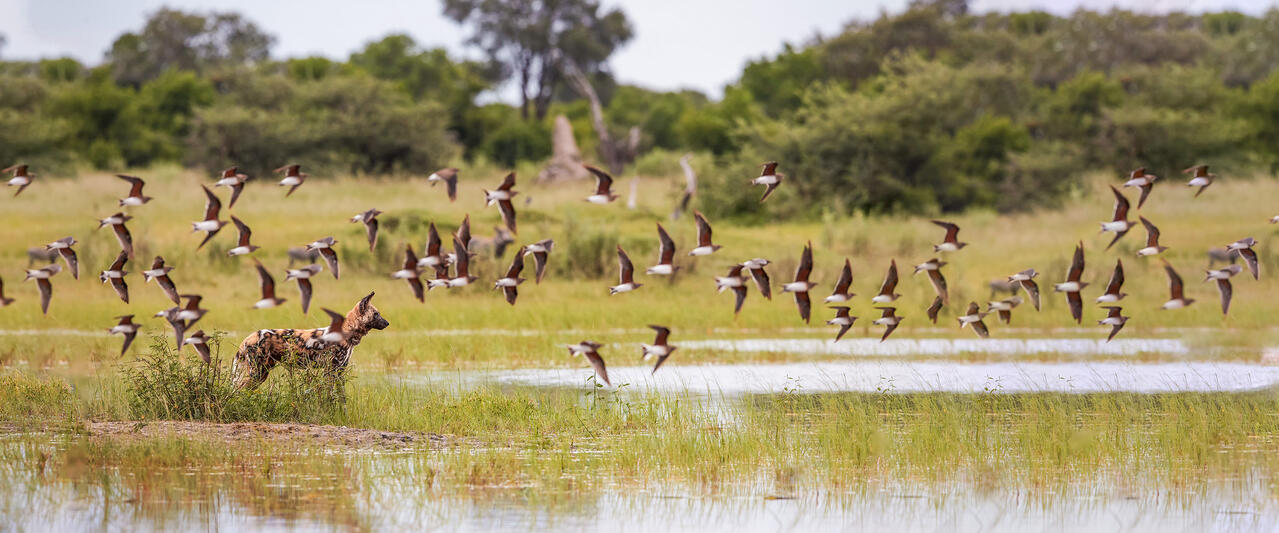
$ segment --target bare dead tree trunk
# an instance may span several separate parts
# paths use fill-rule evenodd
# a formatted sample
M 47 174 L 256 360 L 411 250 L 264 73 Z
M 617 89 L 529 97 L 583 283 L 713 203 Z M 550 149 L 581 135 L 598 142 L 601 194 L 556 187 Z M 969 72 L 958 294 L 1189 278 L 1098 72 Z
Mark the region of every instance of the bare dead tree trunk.
M 623 172 L 625 164 L 633 161 L 636 156 L 640 139 L 640 131 L 638 127 L 632 127 L 625 141 L 620 143 L 613 139 L 605 121 L 601 102 L 590 81 L 571 59 L 561 58 L 558 63 L 565 77 L 577 93 L 588 100 L 590 106 L 593 127 L 599 140 L 598 146 L 599 154 L 610 173 L 617 177 Z
M 685 154 L 680 158 L 679 163 L 683 170 L 686 181 L 686 186 L 681 198 L 671 215 L 671 220 L 678 220 L 682 214 L 688 209 L 692 196 L 696 194 L 697 184 L 697 177 L 689 161 L 693 154 Z

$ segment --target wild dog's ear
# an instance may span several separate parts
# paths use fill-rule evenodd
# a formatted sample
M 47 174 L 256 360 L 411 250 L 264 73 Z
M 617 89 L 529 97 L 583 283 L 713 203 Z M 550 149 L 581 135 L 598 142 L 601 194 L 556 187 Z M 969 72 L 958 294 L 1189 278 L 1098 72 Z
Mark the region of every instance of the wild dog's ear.
M 375 292 L 370 292 L 370 294 L 361 299 L 358 305 L 358 310 L 361 314 L 365 313 L 368 309 L 370 300 L 374 296 Z

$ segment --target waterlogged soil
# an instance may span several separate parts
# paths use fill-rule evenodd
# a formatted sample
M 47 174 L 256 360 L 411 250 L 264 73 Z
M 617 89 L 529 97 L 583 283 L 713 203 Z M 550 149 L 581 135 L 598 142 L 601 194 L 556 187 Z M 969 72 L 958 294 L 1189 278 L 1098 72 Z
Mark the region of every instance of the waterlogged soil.
M 249 422 L 241 423 L 220 423 L 189 421 L 108 421 L 104 422 L 84 422 L 83 431 L 87 436 L 117 440 L 146 440 L 161 437 L 173 437 L 210 442 L 224 442 L 229 444 L 264 441 L 287 442 L 358 449 L 381 448 L 441 448 L 450 444 L 450 439 L 441 435 L 422 432 L 394 432 L 339 426 L 306 424 Z M 0 433 L 26 433 L 30 428 L 0 427 Z

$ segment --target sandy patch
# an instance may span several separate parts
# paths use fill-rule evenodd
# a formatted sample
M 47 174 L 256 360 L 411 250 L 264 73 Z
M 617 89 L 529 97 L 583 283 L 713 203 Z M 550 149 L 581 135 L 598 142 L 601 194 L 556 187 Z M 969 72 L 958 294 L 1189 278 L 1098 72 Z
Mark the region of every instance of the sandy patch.
M 217 423 L 186 421 L 112 421 L 108 422 L 85 422 L 85 429 L 90 436 L 110 438 L 139 438 L 178 437 L 196 440 L 213 440 L 231 443 L 247 441 L 272 440 L 361 448 L 382 447 L 396 448 L 425 446 L 432 447 L 441 447 L 447 444 L 447 439 L 440 435 L 425 433 L 403 433 L 338 426 L 280 423 Z

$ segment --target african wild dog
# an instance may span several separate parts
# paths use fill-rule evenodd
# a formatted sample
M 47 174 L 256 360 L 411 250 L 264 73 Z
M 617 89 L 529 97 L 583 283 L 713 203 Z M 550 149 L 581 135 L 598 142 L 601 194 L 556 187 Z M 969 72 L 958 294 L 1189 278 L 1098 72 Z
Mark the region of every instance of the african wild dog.
M 235 356 L 232 371 L 237 388 L 255 388 L 265 381 L 273 367 L 290 357 L 297 357 L 300 362 L 330 367 L 335 374 L 341 374 L 349 363 L 353 349 L 371 329 L 383 330 L 390 324 L 370 302 L 375 293 L 371 293 L 357 303 L 346 315 L 343 327 L 344 340 L 340 342 L 325 342 L 319 338 L 328 331 L 328 327 L 312 329 L 265 329 L 249 334 L 241 344 Z

